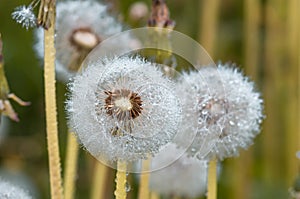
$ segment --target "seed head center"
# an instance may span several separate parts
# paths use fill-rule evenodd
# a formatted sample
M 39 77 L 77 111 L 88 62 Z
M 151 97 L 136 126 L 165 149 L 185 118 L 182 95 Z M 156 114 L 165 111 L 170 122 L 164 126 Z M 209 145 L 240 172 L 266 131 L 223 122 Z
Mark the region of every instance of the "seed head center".
M 106 91 L 104 92 L 107 96 L 105 100 L 105 104 L 104 108 L 105 108 L 107 114 L 112 116 L 122 121 L 127 120 L 135 119 L 137 117 L 141 114 L 143 109 L 141 97 L 136 93 L 127 89 L 114 89 L 111 91 Z
M 131 100 L 127 97 L 122 97 L 116 100 L 115 101 L 114 103 L 116 107 L 118 107 L 123 111 L 130 111 L 132 108 L 133 107 L 131 102 L 129 101 Z

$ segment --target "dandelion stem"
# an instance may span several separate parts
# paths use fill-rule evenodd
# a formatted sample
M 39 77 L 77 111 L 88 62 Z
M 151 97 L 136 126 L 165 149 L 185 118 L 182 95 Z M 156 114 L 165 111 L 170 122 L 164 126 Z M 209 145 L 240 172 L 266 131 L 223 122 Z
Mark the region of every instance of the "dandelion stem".
M 215 46 L 217 33 L 218 21 L 220 0 L 213 0 L 209 1 L 201 1 L 204 3 L 200 3 L 200 1 L 199 1 L 201 12 L 199 12 L 201 16 L 201 23 L 199 31 L 199 38 L 201 43 L 210 55 L 214 55 L 215 53 Z
M 56 100 L 55 85 L 55 54 L 54 39 L 55 27 L 51 26 L 49 29 L 44 31 L 45 45 L 44 53 L 45 52 L 44 60 L 44 64 L 45 98 L 46 117 L 47 139 L 48 150 L 49 166 L 51 192 L 51 199 L 59 199 L 63 198 L 63 194 L 61 174 L 61 169 L 59 151 L 58 135 L 57 124 Z M 55 2 L 53 2 L 51 10 L 53 11 L 51 18 L 52 23 L 55 24 Z
M 153 192 L 151 192 L 150 197 L 150 199 L 159 199 L 160 197 L 157 193 Z
M 107 174 L 107 167 L 101 163 L 97 161 L 96 162 L 95 169 L 94 173 L 95 173 L 92 186 L 92 199 L 96 199 L 103 198 L 103 194 L 105 189 L 104 190 L 105 181 Z
M 216 199 L 217 197 L 217 161 L 216 159 L 212 159 L 209 163 L 208 174 L 208 190 L 207 199 Z
M 72 132 L 68 132 L 67 143 L 67 147 L 65 163 L 66 164 L 65 168 L 64 183 L 65 199 L 73 199 L 74 197 L 74 193 L 76 174 L 77 168 L 78 152 L 79 150 L 77 140 L 75 136 Z
M 120 162 L 120 160 L 117 164 L 117 170 L 115 182 L 116 182 L 116 189 L 114 193 L 116 197 L 116 199 L 126 199 L 126 193 L 127 195 L 126 188 L 126 162 Z
M 149 182 L 150 172 L 148 172 L 150 167 L 150 163 L 151 161 L 149 157 L 148 159 L 143 161 L 142 164 L 142 171 L 146 171 L 146 172 L 141 174 L 140 178 L 139 193 L 138 198 L 141 199 L 149 199 L 150 194 L 149 189 Z

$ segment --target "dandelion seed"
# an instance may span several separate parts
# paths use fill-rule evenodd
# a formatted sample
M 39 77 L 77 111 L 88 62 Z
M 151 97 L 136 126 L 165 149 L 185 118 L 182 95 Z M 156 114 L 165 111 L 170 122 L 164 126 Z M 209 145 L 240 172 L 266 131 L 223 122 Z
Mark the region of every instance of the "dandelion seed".
M 177 128 L 181 120 L 181 107 L 174 92 L 174 86 L 168 79 L 164 78 L 162 74 L 153 64 L 144 61 L 138 58 L 132 58 L 124 57 L 89 65 L 85 71 L 75 77 L 73 82 L 70 85 L 71 94 L 70 98 L 67 102 L 67 109 L 69 116 L 69 122 L 84 147 L 99 160 L 111 162 L 118 161 L 134 161 L 140 159 L 144 159 L 149 155 L 157 153 L 161 147 L 168 143 L 173 138 L 177 132 Z
M 185 106 L 182 110 L 185 110 L 186 120 L 183 127 L 183 131 L 189 132 L 197 132 L 197 136 L 189 150 L 190 155 L 196 156 L 200 159 L 206 158 L 210 158 L 214 156 L 221 160 L 227 157 L 238 155 L 239 148 L 247 149 L 255 137 L 259 133 L 261 121 L 263 117 L 262 112 L 262 100 L 259 93 L 255 91 L 253 84 L 236 69 L 220 65 L 216 68 L 210 67 L 201 68 L 199 72 L 190 72 L 190 74 L 184 74 L 183 78 L 186 82 L 182 81 L 178 87 L 179 92 L 183 98 Z
M 16 7 L 13 13 L 12 14 L 12 18 L 18 23 L 22 24 L 22 27 L 24 27 L 28 30 L 30 28 L 36 27 L 37 23 L 37 20 L 35 15 L 33 12 L 33 8 L 30 4 L 29 6 L 21 5 L 23 6 Z

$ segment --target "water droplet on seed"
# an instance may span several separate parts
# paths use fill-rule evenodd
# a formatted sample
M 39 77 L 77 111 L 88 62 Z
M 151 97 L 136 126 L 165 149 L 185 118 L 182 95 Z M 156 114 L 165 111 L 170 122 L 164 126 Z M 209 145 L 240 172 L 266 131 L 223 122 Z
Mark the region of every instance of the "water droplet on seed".
M 127 182 L 126 181 L 125 188 L 126 192 L 129 192 L 131 189 L 131 187 L 129 183 Z
M 229 124 L 233 126 L 234 125 L 236 124 L 232 121 L 229 121 Z

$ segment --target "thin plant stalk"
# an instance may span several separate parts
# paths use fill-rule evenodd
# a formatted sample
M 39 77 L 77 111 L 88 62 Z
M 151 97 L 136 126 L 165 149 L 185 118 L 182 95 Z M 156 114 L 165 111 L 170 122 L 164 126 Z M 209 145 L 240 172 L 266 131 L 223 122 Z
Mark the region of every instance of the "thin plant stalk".
M 51 191 L 51 199 L 63 199 L 63 192 L 61 174 L 61 168 L 59 152 L 58 132 L 57 125 L 56 95 L 55 88 L 55 49 L 54 44 L 55 26 L 51 25 L 48 29 L 44 31 L 44 40 L 45 44 L 44 51 L 45 52 L 44 59 L 44 71 L 45 93 L 45 98 L 46 118 L 47 140 L 48 151 L 49 165 L 50 181 Z M 55 22 L 55 1 L 53 1 L 49 10 L 53 12 L 50 19 L 53 25 Z
M 298 20 L 297 24 L 296 24 L 298 28 L 297 27 L 298 37 L 298 46 L 297 48 L 298 52 L 297 59 L 296 57 L 298 64 L 297 62 L 298 70 L 300 67 L 300 35 L 299 37 L 300 31 L 300 21 Z M 298 133 L 297 146 L 299 150 L 300 147 L 300 136 Z M 297 85 L 300 85 L 300 71 L 299 69 L 298 71 L 298 80 Z M 298 113 L 300 113 L 299 94 L 298 96 Z M 298 131 L 299 133 L 300 127 L 300 122 L 298 122 L 298 127 L 297 125 Z M 296 12 L 298 13 L 297 17 L 299 20 L 300 16 L 300 12 Z M 298 95 L 300 92 L 300 86 L 298 86 Z M 300 3 L 298 0 L 298 8 Z M 299 167 L 299 162 L 298 165 Z M 299 118 L 299 115 L 298 116 Z
M 116 182 L 116 189 L 114 193 L 116 198 L 117 199 L 126 199 L 127 194 L 126 189 L 126 162 L 121 162 L 120 160 L 117 164 L 117 170 L 115 182 Z
M 201 11 L 199 18 L 202 20 L 199 20 L 200 25 L 199 28 L 199 32 L 198 30 L 199 37 L 198 37 L 200 42 L 209 54 L 213 57 L 215 53 L 215 46 L 217 34 L 218 21 L 219 13 L 219 9 L 221 1 L 219 0 L 210 0 L 212 1 L 207 1 L 199 2 L 199 6 Z M 210 199 L 216 199 L 217 197 L 217 161 L 214 157 L 209 163 L 208 174 L 208 191 L 207 198 Z
M 198 17 L 202 20 L 199 20 L 200 24 L 199 29 L 199 39 L 200 43 L 206 50 L 211 56 L 213 56 L 215 52 L 214 53 L 215 49 L 214 48 L 217 34 L 219 7 L 221 1 L 219 0 L 211 0 L 207 1 L 199 1 L 199 5 L 201 12 L 199 12 L 200 16 Z
M 259 78 L 258 74 L 260 69 L 259 64 L 260 57 L 259 57 L 262 53 L 260 52 L 261 46 L 260 37 L 261 9 L 261 4 L 259 0 L 244 0 L 244 22 L 244 36 L 245 40 L 244 44 L 244 63 L 246 74 L 250 76 L 250 78 L 256 82 L 259 82 L 258 78 Z M 242 198 L 247 199 L 251 197 L 252 182 L 251 181 L 253 177 L 253 148 L 251 148 L 246 151 L 241 151 L 240 157 L 236 158 L 231 161 L 233 170 L 238 170 L 243 167 L 245 172 L 234 172 L 231 179 L 232 181 L 232 186 L 234 190 L 232 193 L 231 198 L 236 199 Z
M 65 199 L 73 199 L 74 197 L 75 190 L 75 186 L 77 171 L 77 165 L 78 155 L 79 149 L 76 137 L 73 132 L 68 132 L 67 141 L 67 147 L 65 163 L 65 168 L 64 183 Z
M 139 192 L 138 198 L 141 199 L 149 199 L 150 195 L 149 188 L 149 184 L 150 172 L 149 172 L 151 160 L 149 157 L 148 159 L 143 161 L 142 164 L 142 171 L 146 171 L 145 173 L 141 173 L 140 177 Z
M 299 85 L 299 83 L 296 75 L 299 69 L 297 61 L 299 49 L 298 43 L 299 37 L 299 15 L 300 2 L 297 0 L 288 0 L 287 15 L 288 22 L 287 22 L 288 46 L 288 57 L 290 69 L 287 72 L 285 76 L 287 85 L 286 84 L 287 89 L 286 90 L 289 94 L 289 101 L 290 102 L 286 103 L 285 116 L 287 124 L 286 125 L 286 147 L 286 161 L 288 165 L 286 170 L 286 181 L 291 182 L 293 181 L 298 172 L 298 161 L 295 157 L 295 152 L 299 149 L 299 145 L 296 138 L 299 137 L 299 130 L 298 126 L 299 120 L 299 113 L 296 106 L 299 106 L 299 94 L 297 98 L 293 93 L 297 93 Z
M 217 159 L 213 158 L 209 163 L 208 172 L 208 186 L 207 199 L 217 199 Z
M 160 199 L 159 193 L 158 195 L 156 192 L 151 192 L 150 197 L 150 199 Z
M 281 4 L 281 1 L 274 0 L 265 2 L 265 22 L 266 24 L 264 50 L 264 72 L 265 75 L 263 81 L 264 81 L 263 92 L 265 100 L 264 104 L 267 115 L 267 119 L 264 121 L 263 126 L 264 131 L 262 134 L 263 144 L 262 142 L 263 150 L 263 162 L 262 171 L 264 180 L 268 183 L 271 183 L 277 180 L 285 179 L 286 174 L 281 173 L 282 165 L 277 163 L 280 162 L 284 159 L 284 151 L 277 153 L 273 153 L 276 151 L 282 140 L 282 133 L 284 129 L 284 123 L 286 122 L 286 118 L 282 117 L 284 114 L 285 103 L 284 103 L 286 95 L 282 95 L 282 89 L 284 85 L 284 74 L 287 69 L 282 67 L 282 61 L 285 60 L 282 53 L 286 44 L 282 42 L 282 38 L 285 38 L 284 27 L 285 22 L 281 15 L 273 11 L 276 10 L 282 10 L 285 4 Z
M 107 167 L 100 162 L 96 161 L 95 167 L 94 170 L 94 176 L 93 180 L 92 189 L 91 199 L 98 199 L 103 198 L 105 189 L 105 180 L 107 176 Z

